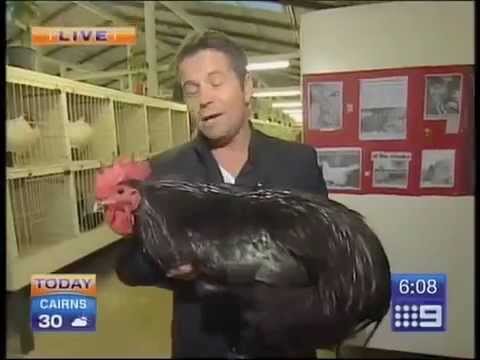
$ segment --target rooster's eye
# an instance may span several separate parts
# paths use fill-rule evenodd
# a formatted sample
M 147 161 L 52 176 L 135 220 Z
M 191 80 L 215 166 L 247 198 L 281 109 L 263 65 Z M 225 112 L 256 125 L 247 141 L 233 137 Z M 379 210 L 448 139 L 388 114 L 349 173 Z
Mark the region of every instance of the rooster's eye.
M 124 193 L 124 189 L 122 188 L 120 189 L 119 190 L 118 188 L 117 193 L 121 195 L 122 194 Z

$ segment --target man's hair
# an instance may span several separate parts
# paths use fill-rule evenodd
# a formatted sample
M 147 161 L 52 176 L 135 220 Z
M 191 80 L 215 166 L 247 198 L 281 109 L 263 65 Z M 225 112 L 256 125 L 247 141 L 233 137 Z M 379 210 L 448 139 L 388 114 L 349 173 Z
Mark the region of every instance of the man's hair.
M 175 60 L 175 68 L 178 81 L 179 68 L 179 64 L 186 58 L 193 55 L 202 50 L 211 49 L 221 52 L 228 57 L 232 65 L 232 67 L 243 87 L 245 76 L 247 72 L 246 68 L 248 62 L 246 54 L 242 48 L 223 33 L 216 31 L 208 30 L 203 32 L 194 32 L 186 38 L 178 51 Z

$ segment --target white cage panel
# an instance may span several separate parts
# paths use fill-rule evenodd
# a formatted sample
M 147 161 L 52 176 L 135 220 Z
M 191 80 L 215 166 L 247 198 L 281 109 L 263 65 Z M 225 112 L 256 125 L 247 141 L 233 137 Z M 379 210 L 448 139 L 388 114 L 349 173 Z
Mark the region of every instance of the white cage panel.
M 116 125 L 118 149 L 117 151 L 119 155 L 125 155 L 137 157 L 143 157 L 147 155 L 149 151 L 148 138 L 148 132 L 146 118 L 146 111 L 144 105 L 129 104 L 115 101 L 114 104 L 114 114 Z
M 117 155 L 116 137 L 113 109 L 111 100 L 102 98 L 77 94 L 66 93 L 68 115 L 67 134 L 71 148 L 71 159 L 74 161 L 97 160 L 109 162 L 113 160 Z
M 28 177 L 8 180 L 12 214 L 15 231 L 16 243 L 19 256 L 28 255 L 44 249 L 50 245 L 62 242 L 75 236 L 74 218 L 72 210 L 73 205 L 70 181 L 70 176 L 62 173 L 43 176 Z
M 60 90 L 54 90 L 16 83 L 6 83 L 6 102 L 7 112 L 6 116 L 7 148 L 7 167 L 41 166 L 45 164 L 60 163 L 68 161 L 68 149 L 65 139 L 64 118 L 65 114 Z
M 147 106 L 147 117 L 149 137 L 150 149 L 150 153 L 157 153 L 162 152 L 172 147 L 173 143 L 172 138 L 172 134 L 170 114 L 170 110 L 168 109 L 157 108 L 149 106 Z
M 188 141 L 190 133 L 189 132 L 189 121 L 187 112 L 178 111 L 172 110 L 171 113 L 172 129 L 173 145 L 175 146 L 180 145 Z
M 265 133 L 264 126 L 264 124 L 262 123 L 254 122 L 253 125 L 254 123 L 254 128 L 258 129 L 260 131 Z
M 93 168 L 91 169 L 73 170 L 74 178 L 74 184 L 76 195 L 76 211 L 80 234 L 94 229 L 103 224 L 103 213 L 93 211 L 95 200 L 95 174 L 98 168 Z

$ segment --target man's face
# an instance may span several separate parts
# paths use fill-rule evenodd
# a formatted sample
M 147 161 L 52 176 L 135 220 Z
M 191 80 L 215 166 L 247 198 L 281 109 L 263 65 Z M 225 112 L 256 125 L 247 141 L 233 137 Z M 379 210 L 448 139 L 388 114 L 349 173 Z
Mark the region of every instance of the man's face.
M 247 75 L 243 87 L 237 76 L 227 55 L 212 49 L 206 49 L 198 52 L 184 59 L 179 65 L 179 74 L 185 101 L 191 115 L 196 122 L 199 130 L 208 138 L 215 141 L 225 141 L 235 136 L 248 120 L 249 114 L 248 103 L 252 94 L 253 88 L 250 76 Z

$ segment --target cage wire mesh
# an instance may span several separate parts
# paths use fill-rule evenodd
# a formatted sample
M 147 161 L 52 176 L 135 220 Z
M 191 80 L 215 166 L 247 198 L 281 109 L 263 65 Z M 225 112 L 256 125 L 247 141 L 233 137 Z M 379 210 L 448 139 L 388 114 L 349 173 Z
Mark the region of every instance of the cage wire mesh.
M 72 198 L 70 191 L 68 175 L 60 174 L 28 177 L 8 180 L 9 191 L 11 199 L 11 209 L 13 218 L 17 247 L 19 256 L 24 256 L 43 249 L 53 244 L 61 242 L 71 238 L 75 235 L 72 213 Z
M 67 93 L 67 106 L 68 116 L 67 135 L 70 139 L 71 151 L 71 159 L 74 161 L 97 160 L 110 160 L 116 156 L 115 133 L 115 128 L 110 107 L 110 100 L 96 97 L 77 94 Z
M 7 147 L 6 157 L 7 167 L 15 167 L 38 166 L 67 161 L 68 157 L 66 151 L 65 132 L 60 90 L 47 89 L 18 83 L 6 83 L 6 102 L 7 112 L 6 117 Z
M 172 134 L 170 114 L 170 110 L 168 109 L 155 108 L 147 105 L 147 117 L 150 148 L 150 153 L 157 153 L 162 152 L 168 149 L 172 146 Z
M 95 200 L 95 174 L 97 170 L 95 167 L 91 169 L 73 170 L 74 178 L 74 182 L 76 194 L 76 210 L 80 233 L 83 233 L 95 229 L 103 223 L 104 218 L 102 213 L 93 211 Z
M 117 152 L 119 155 L 134 156 L 143 156 L 147 155 L 149 151 L 148 140 L 148 132 L 145 117 L 145 107 L 142 105 L 129 104 L 116 101 L 114 103 L 114 115 L 116 124 L 117 140 Z
M 188 141 L 189 137 L 189 126 L 187 114 L 186 112 L 172 110 L 171 115 L 172 132 L 173 144 L 175 146 L 180 145 Z

